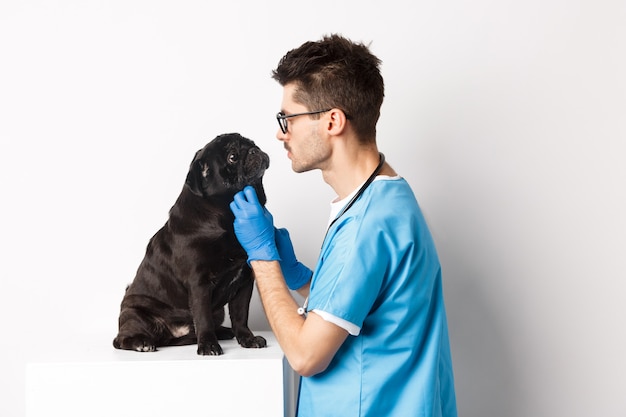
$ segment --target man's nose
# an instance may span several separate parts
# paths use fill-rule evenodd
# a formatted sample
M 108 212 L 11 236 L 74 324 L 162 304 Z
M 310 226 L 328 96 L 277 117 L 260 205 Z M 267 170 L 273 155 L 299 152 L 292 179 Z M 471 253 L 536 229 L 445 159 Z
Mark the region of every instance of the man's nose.
M 284 141 L 286 138 L 287 134 L 282 132 L 282 129 L 278 128 L 280 129 L 277 129 L 276 138 L 280 141 Z

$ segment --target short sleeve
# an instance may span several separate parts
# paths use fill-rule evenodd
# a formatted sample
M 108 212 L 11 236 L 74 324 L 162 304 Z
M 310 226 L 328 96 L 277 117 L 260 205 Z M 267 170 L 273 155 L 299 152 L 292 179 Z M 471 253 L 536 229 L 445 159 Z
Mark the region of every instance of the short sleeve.
M 385 244 L 384 232 L 381 222 L 376 221 L 375 213 L 369 212 L 365 218 L 362 213 L 368 209 L 368 200 L 352 207 L 353 212 L 338 221 L 329 231 L 312 282 L 309 303 L 309 310 L 320 310 L 349 322 L 361 329 L 367 315 L 374 306 L 382 285 L 389 260 L 389 249 Z

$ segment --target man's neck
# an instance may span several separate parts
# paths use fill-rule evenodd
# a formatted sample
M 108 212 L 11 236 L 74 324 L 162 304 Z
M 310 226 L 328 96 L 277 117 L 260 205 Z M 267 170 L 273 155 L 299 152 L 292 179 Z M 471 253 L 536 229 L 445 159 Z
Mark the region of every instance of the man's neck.
M 333 188 L 339 199 L 343 199 L 365 182 L 376 168 L 380 161 L 378 150 L 374 147 L 359 148 L 350 152 L 343 149 L 333 152 L 328 168 L 322 171 L 323 179 Z

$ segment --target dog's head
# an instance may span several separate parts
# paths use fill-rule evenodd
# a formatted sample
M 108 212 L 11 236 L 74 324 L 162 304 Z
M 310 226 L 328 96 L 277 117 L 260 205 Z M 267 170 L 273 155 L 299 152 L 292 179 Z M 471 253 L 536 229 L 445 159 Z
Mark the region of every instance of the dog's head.
M 262 178 L 265 171 L 269 166 L 269 156 L 258 148 L 253 141 L 244 137 L 237 133 L 231 133 L 218 136 L 197 152 L 190 166 L 186 181 L 186 185 L 192 193 L 200 197 L 209 198 L 219 196 L 229 198 L 241 190 L 247 185 L 252 185 L 256 189 L 260 203 L 265 204 L 266 198 L 262 184 Z

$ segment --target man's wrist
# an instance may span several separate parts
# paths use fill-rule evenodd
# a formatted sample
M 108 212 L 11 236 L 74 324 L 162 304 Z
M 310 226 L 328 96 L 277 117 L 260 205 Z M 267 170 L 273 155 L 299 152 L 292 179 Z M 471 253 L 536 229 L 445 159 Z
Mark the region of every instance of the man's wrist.
M 280 262 L 277 260 L 272 260 L 257 259 L 249 261 L 250 266 L 256 275 L 263 274 L 261 275 L 277 274 L 282 276 L 282 271 L 280 267 Z
M 275 260 L 253 260 L 249 262 L 252 269 L 258 286 L 260 282 L 281 282 L 286 286 L 282 275 L 282 271 L 280 266 L 280 262 Z

